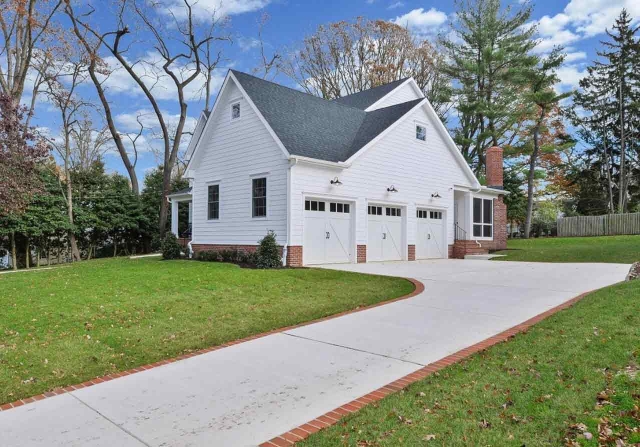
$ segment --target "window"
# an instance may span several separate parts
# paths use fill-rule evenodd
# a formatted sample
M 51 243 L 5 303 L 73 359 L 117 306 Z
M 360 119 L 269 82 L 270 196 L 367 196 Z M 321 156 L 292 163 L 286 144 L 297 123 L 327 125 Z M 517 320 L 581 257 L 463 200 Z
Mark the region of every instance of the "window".
M 426 141 L 426 127 L 421 125 L 416 125 L 416 139 L 423 141 Z
M 330 203 L 330 212 L 335 213 L 346 213 L 346 214 L 350 213 L 350 205 L 347 203 Z
M 259 217 L 267 217 L 267 178 L 256 178 L 252 180 L 252 215 L 254 218 Z M 317 201 L 316 204 L 317 207 Z
M 319 211 L 324 212 L 325 210 L 325 202 L 319 201 L 306 200 L 305 203 L 305 210 L 310 211 Z
M 473 236 L 478 237 L 491 238 L 493 234 L 493 201 L 490 199 L 473 198 Z
M 440 211 L 417 210 L 417 217 L 420 219 L 427 219 L 442 220 L 444 214 Z
M 215 220 L 219 219 L 219 185 L 208 185 L 208 220 Z
M 388 216 L 397 217 L 401 217 L 401 208 L 386 207 L 386 215 Z
M 378 206 L 368 206 L 368 214 L 371 215 L 382 215 L 382 207 Z
M 231 118 L 234 119 L 236 119 L 240 118 L 240 103 L 235 103 L 233 104 L 232 105 Z

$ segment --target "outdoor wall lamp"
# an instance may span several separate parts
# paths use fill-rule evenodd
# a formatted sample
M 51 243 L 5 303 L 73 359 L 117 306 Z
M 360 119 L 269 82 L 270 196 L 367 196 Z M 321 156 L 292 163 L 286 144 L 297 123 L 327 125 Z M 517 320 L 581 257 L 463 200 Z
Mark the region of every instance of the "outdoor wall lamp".
M 338 186 L 342 184 L 338 177 L 336 177 L 329 182 L 331 183 L 329 184 Z
M 438 192 L 434 192 L 436 193 L 432 193 L 431 196 L 433 198 L 437 199 L 441 198 L 441 197 Z
M 388 188 L 387 187 L 387 191 L 390 192 L 395 193 L 399 191 L 394 187 L 396 186 L 392 185 Z

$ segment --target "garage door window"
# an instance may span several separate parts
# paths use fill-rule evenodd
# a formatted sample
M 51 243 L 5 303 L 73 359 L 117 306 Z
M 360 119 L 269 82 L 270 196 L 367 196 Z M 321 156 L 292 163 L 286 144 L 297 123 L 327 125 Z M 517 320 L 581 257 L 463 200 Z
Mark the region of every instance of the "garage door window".
M 350 205 L 347 203 L 330 203 L 330 212 L 335 213 L 350 213 Z
M 388 216 L 397 217 L 401 217 L 401 208 L 390 207 L 386 207 L 386 215 Z
M 368 214 L 371 215 L 381 215 L 383 214 L 382 209 L 382 207 L 378 206 L 368 206 Z
M 324 212 L 325 210 L 325 202 L 321 201 L 317 201 L 307 200 L 305 202 L 305 210 L 310 211 L 319 211 Z
M 491 238 L 493 234 L 493 201 L 490 199 L 473 198 L 473 236 L 478 237 Z

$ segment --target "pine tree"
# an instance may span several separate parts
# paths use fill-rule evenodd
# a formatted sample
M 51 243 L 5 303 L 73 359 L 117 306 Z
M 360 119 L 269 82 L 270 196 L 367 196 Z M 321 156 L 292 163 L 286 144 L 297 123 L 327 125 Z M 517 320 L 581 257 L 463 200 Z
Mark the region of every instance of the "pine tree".
M 623 214 L 628 208 L 629 200 L 630 170 L 628 158 L 634 151 L 630 135 L 638 135 L 640 115 L 640 48 L 636 34 L 639 28 L 631 25 L 633 19 L 624 8 L 613 26 L 611 31 L 607 30 L 608 41 L 601 42 L 605 49 L 597 53 L 600 59 L 587 68 L 587 76 L 580 81 L 581 91 L 576 94 L 575 104 L 587 112 L 587 116 L 575 119 L 582 126 L 581 135 L 600 145 L 593 148 L 602 152 L 602 157 L 595 157 L 604 160 L 608 173 L 611 207 L 614 206 L 613 194 L 617 194 L 617 211 Z
M 523 147 L 529 156 L 527 186 L 527 207 L 524 238 L 528 238 L 530 234 L 533 214 L 534 184 L 537 166 L 541 154 L 564 149 L 567 144 L 573 144 L 565 135 L 554 135 L 548 142 L 541 139 L 541 134 L 546 133 L 547 121 L 552 111 L 557 108 L 562 100 L 571 96 L 571 92 L 557 94 L 554 87 L 559 80 L 556 73 L 563 63 L 565 58 L 561 48 L 555 48 L 547 57 L 543 58 L 535 68 L 527 72 L 526 77 L 528 82 L 524 94 L 526 104 L 532 109 L 531 118 L 531 123 L 529 127 L 530 141 L 525 140 Z
M 536 58 L 530 54 L 536 44 L 532 37 L 536 29 L 526 26 L 533 10 L 526 4 L 514 13 L 511 6 L 502 9 L 501 0 L 459 0 L 457 4 L 457 20 L 451 25 L 454 38 L 441 39 L 450 61 L 446 69 L 447 73 L 456 80 L 455 98 L 460 120 L 454 136 L 465 157 L 479 175 L 483 171 L 485 162 L 485 149 L 489 146 L 503 144 L 514 130 L 521 115 L 521 89 L 526 73 L 536 64 Z

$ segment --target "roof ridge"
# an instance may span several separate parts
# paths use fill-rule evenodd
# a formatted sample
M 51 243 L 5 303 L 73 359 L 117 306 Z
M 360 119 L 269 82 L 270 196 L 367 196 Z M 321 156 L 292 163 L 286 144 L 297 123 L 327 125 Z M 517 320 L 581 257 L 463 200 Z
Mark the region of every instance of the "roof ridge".
M 351 96 L 356 95 L 378 89 L 384 87 L 388 86 L 395 83 L 401 84 L 405 82 L 411 78 L 412 77 L 407 77 L 403 78 L 382 84 L 363 90 L 356 92 L 330 100 L 331 101 L 335 101 L 340 99 L 347 98 Z
M 251 77 L 263 82 L 267 83 L 283 88 L 290 90 L 293 92 L 307 96 L 316 100 L 322 101 L 327 104 L 334 104 L 343 107 L 356 110 L 363 112 L 363 110 L 356 107 L 343 104 L 335 101 L 337 98 L 329 100 L 319 96 L 314 95 L 310 93 L 306 92 L 272 81 L 268 80 L 237 70 L 233 69 L 229 69 L 229 71 Z

